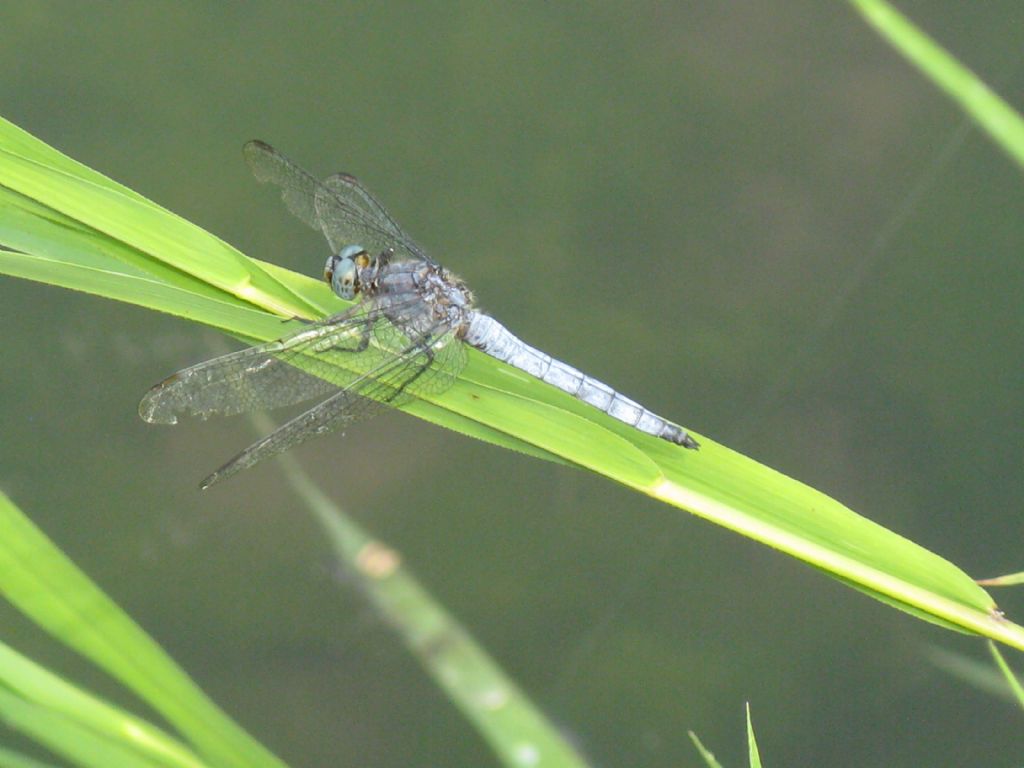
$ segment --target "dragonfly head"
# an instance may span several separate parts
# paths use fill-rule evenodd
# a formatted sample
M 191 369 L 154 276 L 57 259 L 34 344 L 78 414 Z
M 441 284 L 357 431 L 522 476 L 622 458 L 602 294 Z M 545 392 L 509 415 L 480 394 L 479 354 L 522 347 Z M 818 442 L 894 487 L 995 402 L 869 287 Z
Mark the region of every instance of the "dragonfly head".
M 333 291 L 341 298 L 347 300 L 353 300 L 360 291 L 361 287 L 360 271 L 371 266 L 373 261 L 361 245 L 348 245 L 338 253 L 329 257 L 325 265 L 324 278 L 331 286 Z

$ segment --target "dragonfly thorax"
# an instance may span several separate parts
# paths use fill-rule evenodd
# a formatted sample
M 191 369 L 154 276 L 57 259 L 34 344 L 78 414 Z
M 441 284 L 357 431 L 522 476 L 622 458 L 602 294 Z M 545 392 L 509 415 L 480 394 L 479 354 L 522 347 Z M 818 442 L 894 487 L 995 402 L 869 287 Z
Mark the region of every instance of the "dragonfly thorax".
M 371 284 L 362 286 L 362 300 L 371 302 L 373 306 L 384 313 L 394 325 L 415 336 L 429 337 L 444 333 L 445 329 L 458 329 L 467 323 L 472 313 L 473 295 L 460 279 L 436 263 L 414 260 L 388 261 L 380 266 Z

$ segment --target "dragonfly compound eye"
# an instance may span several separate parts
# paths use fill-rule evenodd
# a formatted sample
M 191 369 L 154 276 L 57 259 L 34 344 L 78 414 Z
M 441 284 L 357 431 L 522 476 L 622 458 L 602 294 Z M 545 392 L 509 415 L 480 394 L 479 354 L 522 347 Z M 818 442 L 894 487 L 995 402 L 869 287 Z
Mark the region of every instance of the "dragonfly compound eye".
M 366 250 L 356 244 L 344 247 L 337 255 L 330 257 L 325 267 L 324 276 L 338 296 L 346 300 L 353 300 L 360 290 L 359 261 L 366 258 Z

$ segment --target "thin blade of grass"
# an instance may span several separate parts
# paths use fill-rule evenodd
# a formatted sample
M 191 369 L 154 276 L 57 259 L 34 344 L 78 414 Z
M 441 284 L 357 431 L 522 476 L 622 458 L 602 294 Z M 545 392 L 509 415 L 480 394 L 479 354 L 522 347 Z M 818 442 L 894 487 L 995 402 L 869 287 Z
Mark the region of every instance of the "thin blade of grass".
M 990 642 L 986 645 L 988 645 L 990 652 L 997 666 L 1004 678 L 1008 686 L 1010 691 L 1020 707 L 1024 710 L 1024 685 L 1018 677 L 1013 671 L 1002 654 L 994 643 Z
M 162 768 L 159 764 L 151 761 L 116 741 L 112 741 L 48 709 L 31 703 L 0 689 L 0 718 L 10 727 L 22 733 L 53 752 L 84 768 Z
M 750 768 L 762 768 L 762 763 L 760 757 L 755 735 L 752 724 L 750 705 L 747 701 L 746 708 L 746 732 L 748 744 L 748 755 Z
M 96 664 L 135 693 L 168 721 L 202 753 L 221 766 L 283 768 L 283 764 L 224 714 L 139 626 L 34 526 L 7 497 L 0 492 L 0 594 L 51 635 Z
M 428 593 L 401 561 L 399 554 L 368 534 L 320 490 L 292 457 L 286 454 L 278 458 L 289 484 L 324 530 L 340 565 L 357 580 L 362 593 L 389 627 L 397 633 L 415 659 L 491 747 L 503 764 L 513 768 L 528 765 L 584 768 L 588 764 L 521 689 L 505 673 L 469 632 Z M 265 416 L 253 419 L 261 432 L 268 432 L 273 426 Z
M 4 689 L 27 702 L 76 724 L 113 743 L 118 743 L 127 751 L 135 752 L 139 757 L 163 768 L 203 768 L 206 764 L 176 740 L 161 730 L 77 687 L 0 642 L 0 680 Z
M 957 60 L 909 20 L 884 0 L 851 0 L 852 4 L 887 41 L 955 102 L 1019 165 L 1024 166 L 1024 119 L 1012 108 L 972 71 Z
M 722 768 L 721 764 L 717 760 L 712 752 L 705 747 L 697 736 L 694 731 L 689 731 L 688 734 L 690 738 L 704 762 L 710 768 Z

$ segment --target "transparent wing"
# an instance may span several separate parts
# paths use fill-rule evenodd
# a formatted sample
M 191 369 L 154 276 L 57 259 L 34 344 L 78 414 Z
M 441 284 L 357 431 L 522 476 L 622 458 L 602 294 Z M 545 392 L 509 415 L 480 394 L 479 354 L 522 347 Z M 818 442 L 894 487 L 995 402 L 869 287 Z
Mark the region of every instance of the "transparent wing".
M 428 344 L 427 338 L 413 340 L 386 319 L 378 309 L 361 304 L 345 312 L 306 326 L 278 340 L 220 356 L 179 371 L 155 386 L 143 398 L 138 409 L 142 418 L 151 423 L 175 424 L 180 415 L 198 416 L 204 419 L 214 415 L 226 416 L 259 409 L 271 409 L 305 401 L 349 385 L 365 372 L 378 369 L 397 355 L 409 357 L 408 350 L 414 343 Z M 443 378 L 435 374 L 421 382 L 415 391 L 430 394 L 440 391 L 426 386 L 443 386 Z M 448 384 L 461 368 L 453 370 L 455 349 L 440 355 L 440 360 L 447 363 Z M 444 329 L 439 327 L 431 335 L 439 337 Z M 392 304 L 395 311 L 401 311 L 401 304 Z
M 358 179 L 348 173 L 336 173 L 323 180 L 322 185 L 341 199 L 349 201 L 356 206 L 371 219 L 379 223 L 386 230 L 396 238 L 403 238 L 407 236 L 398 224 L 381 203 Z
M 357 354 L 371 329 L 371 319 L 360 307 L 307 326 L 279 340 L 224 355 L 179 371 L 152 388 L 142 399 L 139 410 L 143 419 L 152 423 L 175 424 L 179 415 L 198 416 L 205 419 L 212 415 L 231 415 L 257 409 L 271 409 L 321 396 L 340 387 L 357 374 L 340 367 L 336 370 L 328 350 Z M 318 348 L 324 349 L 323 355 L 315 353 Z
M 413 336 L 394 325 L 380 309 L 368 303 L 302 328 L 279 340 L 214 358 L 176 373 L 150 390 L 143 398 L 139 410 L 144 421 L 175 424 L 179 415 L 209 416 L 235 414 L 254 409 L 269 409 L 327 395 L 328 399 L 263 438 L 204 481 L 204 487 L 319 434 L 368 418 L 383 408 L 398 406 L 414 396 L 438 393 L 448 388 L 465 365 L 465 350 L 447 325 L 438 325 L 426 333 Z M 391 303 L 388 310 L 402 311 L 401 304 Z
M 254 140 L 246 143 L 243 148 L 243 155 L 252 172 L 260 183 L 276 183 L 282 190 L 282 198 L 289 210 L 306 224 L 316 229 L 320 229 L 320 223 L 315 204 L 316 192 L 319 185 L 317 179 L 293 163 L 264 142 Z
M 335 431 L 371 417 L 387 407 L 394 407 L 408 401 L 415 394 L 442 390 L 451 385 L 455 375 L 465 365 L 465 353 L 462 345 L 454 340 L 452 330 L 446 329 L 442 335 L 431 334 L 411 344 L 401 353 L 392 357 L 373 370 L 355 379 L 322 402 L 291 420 L 247 448 L 202 481 L 201 488 L 205 489 L 265 459 L 281 453 L 312 437 Z
M 358 244 L 374 255 L 393 249 L 400 257 L 430 261 L 421 248 L 403 231 L 375 197 L 353 177 L 346 174 L 336 174 L 321 182 L 266 143 L 254 140 L 247 143 L 243 149 L 245 159 L 257 180 L 263 183 L 269 182 L 281 187 L 283 200 L 290 211 L 307 224 L 322 231 L 335 254 L 347 245 Z
M 338 173 L 323 179 L 323 188 L 333 193 L 327 199 L 327 209 L 337 201 L 358 207 L 377 228 L 382 233 L 391 238 L 392 245 L 396 243 L 404 253 L 418 259 L 431 261 L 421 247 L 404 231 L 379 200 L 355 177 L 346 173 Z

